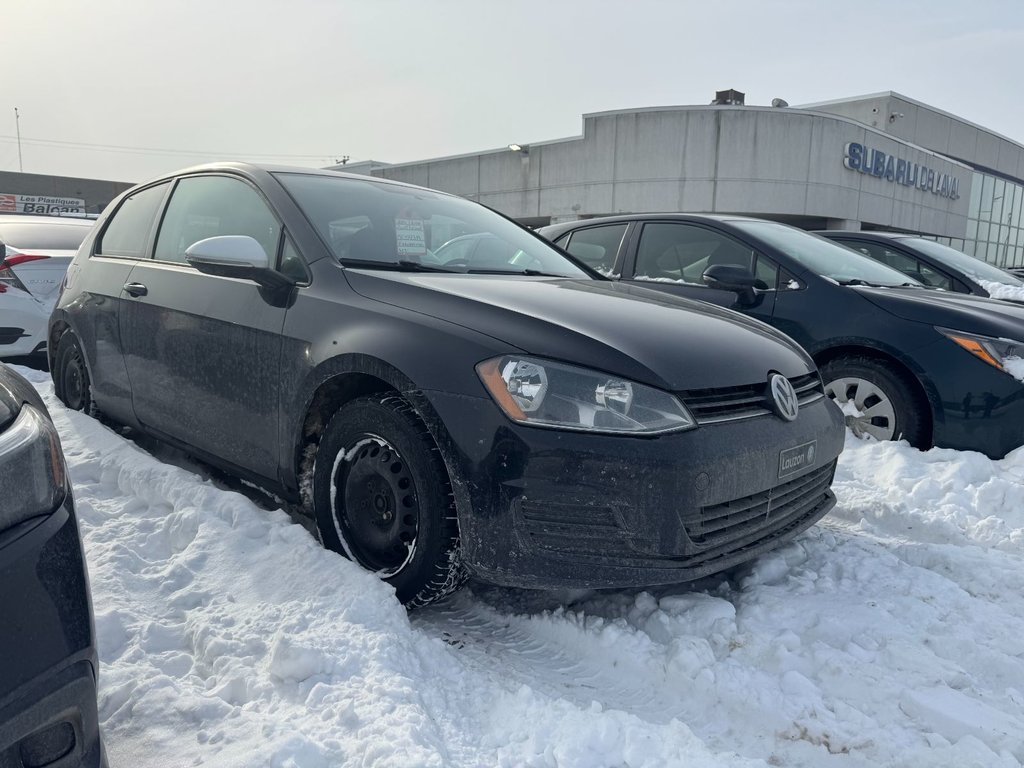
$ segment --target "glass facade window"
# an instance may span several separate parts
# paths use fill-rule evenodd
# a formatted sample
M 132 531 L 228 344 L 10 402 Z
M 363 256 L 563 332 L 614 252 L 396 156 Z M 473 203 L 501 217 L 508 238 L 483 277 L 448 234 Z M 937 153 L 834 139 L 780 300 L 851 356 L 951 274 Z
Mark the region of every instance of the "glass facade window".
M 972 176 L 966 238 L 963 242 L 955 239 L 950 241 L 951 246 L 1003 268 L 1024 267 L 1024 185 L 976 172 Z

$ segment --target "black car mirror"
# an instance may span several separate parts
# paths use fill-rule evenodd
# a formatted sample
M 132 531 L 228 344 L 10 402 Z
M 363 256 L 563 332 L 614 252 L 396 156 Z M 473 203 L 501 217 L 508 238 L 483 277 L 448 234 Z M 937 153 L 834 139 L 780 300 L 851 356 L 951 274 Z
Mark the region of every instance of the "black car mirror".
M 248 279 L 268 288 L 276 289 L 295 285 L 293 280 L 271 268 L 269 257 L 261 244 L 252 237 L 240 235 L 208 237 L 195 243 L 186 249 L 185 258 L 188 264 L 205 274 L 241 279 Z
M 711 288 L 736 292 L 739 296 L 740 300 L 746 303 L 754 300 L 754 289 L 757 284 L 757 279 L 750 270 L 740 265 L 722 264 L 717 264 L 708 267 L 703 273 L 702 277 L 704 284 Z

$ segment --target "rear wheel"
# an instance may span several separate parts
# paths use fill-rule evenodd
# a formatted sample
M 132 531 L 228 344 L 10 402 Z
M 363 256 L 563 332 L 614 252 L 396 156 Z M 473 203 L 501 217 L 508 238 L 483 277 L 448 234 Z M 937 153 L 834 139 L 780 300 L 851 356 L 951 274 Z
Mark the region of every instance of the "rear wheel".
M 52 375 L 56 395 L 68 408 L 83 412 L 96 418 L 99 413 L 94 403 L 90 377 L 79 342 L 72 332 L 67 332 L 60 338 L 55 359 L 55 369 Z
M 826 362 L 820 369 L 826 394 L 843 409 L 848 427 L 859 437 L 869 435 L 879 440 L 905 439 L 916 447 L 924 448 L 927 418 L 905 377 L 877 360 L 865 357 L 845 357 Z
M 396 395 L 357 398 L 339 409 L 325 427 L 312 470 L 312 497 L 318 531 L 325 546 L 348 557 L 393 586 L 400 601 L 412 607 L 432 602 L 456 590 L 465 576 L 459 557 L 457 518 L 446 468 L 428 431 L 407 403 Z

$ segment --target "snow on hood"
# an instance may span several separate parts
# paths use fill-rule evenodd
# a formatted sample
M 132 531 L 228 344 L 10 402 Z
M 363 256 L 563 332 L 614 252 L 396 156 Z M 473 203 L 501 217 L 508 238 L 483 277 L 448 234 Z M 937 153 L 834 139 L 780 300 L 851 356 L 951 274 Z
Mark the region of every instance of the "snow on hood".
M 46 375 L 22 369 L 44 396 L 60 432 L 74 485 L 93 589 L 100 654 L 100 718 L 113 766 L 195 765 L 324 768 L 331 766 L 807 766 L 1018 766 L 1024 757 L 1024 448 L 997 462 L 978 454 L 849 439 L 834 484 L 840 504 L 830 516 L 792 543 L 725 577 L 651 590 L 544 592 L 473 586 L 446 603 L 407 615 L 388 588 L 341 557 L 322 550 L 309 533 L 280 511 L 265 511 L 244 495 L 217 486 L 178 453 L 143 441 L 162 461 L 92 419 L 59 406 Z
M 1024 286 L 1010 285 L 976 278 L 976 280 L 989 294 L 991 298 L 1024 302 Z

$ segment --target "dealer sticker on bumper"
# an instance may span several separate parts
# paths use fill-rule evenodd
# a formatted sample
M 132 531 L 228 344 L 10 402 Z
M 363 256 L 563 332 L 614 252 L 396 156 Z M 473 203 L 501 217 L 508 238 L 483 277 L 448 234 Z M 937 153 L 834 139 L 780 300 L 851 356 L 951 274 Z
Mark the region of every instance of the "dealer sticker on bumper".
M 816 456 L 816 440 L 781 451 L 779 458 L 779 478 L 785 477 L 814 464 Z

